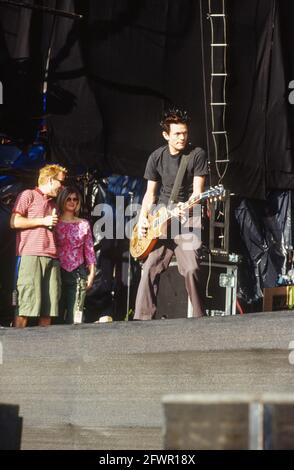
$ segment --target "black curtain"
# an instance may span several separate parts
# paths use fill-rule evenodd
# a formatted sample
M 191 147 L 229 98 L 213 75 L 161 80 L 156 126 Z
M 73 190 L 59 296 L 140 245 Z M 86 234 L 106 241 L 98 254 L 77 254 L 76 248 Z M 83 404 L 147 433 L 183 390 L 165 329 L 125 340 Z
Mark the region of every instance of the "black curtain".
M 292 49 L 293 37 L 293 5 L 292 1 L 264 0 L 253 0 L 249 2 L 232 1 L 229 3 L 230 25 L 229 40 L 229 70 L 230 78 L 228 84 L 228 126 L 230 142 L 230 165 L 225 180 L 229 188 L 241 196 L 265 199 L 267 189 L 293 189 L 293 152 L 291 130 L 293 123 L 293 109 L 288 102 L 288 85 L 293 76 L 294 56 Z
M 206 87 L 209 109 L 210 29 L 206 16 L 209 2 L 203 1 L 204 41 L 204 65 L 201 54 L 200 2 L 193 0 L 84 0 L 47 0 L 42 4 L 85 15 L 82 23 L 59 17 L 55 28 L 49 84 L 47 115 L 51 159 L 65 164 L 136 176 L 142 176 L 149 153 L 162 142 L 158 124 L 163 109 L 171 103 L 186 108 L 192 116 L 191 141 L 206 148 L 206 131 L 202 65 L 206 71 Z M 227 0 L 226 5 L 228 16 L 228 51 L 227 126 L 230 150 L 230 162 L 225 178 L 226 186 L 237 194 L 251 198 L 265 199 L 267 189 L 293 189 L 293 106 L 288 103 L 288 84 L 294 77 L 293 27 L 294 7 L 290 0 L 253 0 L 246 2 L 239 0 Z M 3 82 L 5 103 L 0 112 L 0 131 L 32 141 L 38 126 L 37 118 L 42 112 L 41 91 L 44 69 L 53 16 L 2 6 L 0 24 L 0 75 Z M 212 152 L 211 160 L 214 171 L 214 156 Z
M 49 81 L 48 111 L 49 141 L 52 159 L 70 165 L 82 164 L 88 168 L 93 167 L 118 173 L 142 176 L 148 155 L 162 141 L 158 124 L 164 107 L 174 104 L 186 108 L 194 119 L 190 138 L 200 146 L 205 146 L 205 133 L 199 17 L 199 3 L 191 0 L 172 1 L 162 0 L 135 1 L 129 0 L 72 1 L 68 0 L 56 1 L 43 1 L 45 5 L 69 11 L 75 11 L 84 14 L 84 22 L 73 22 L 65 18 L 58 18 L 56 22 Z M 5 48 L 9 50 L 12 40 L 9 33 L 9 23 L 13 24 L 14 34 L 21 23 L 20 35 L 27 39 L 27 46 L 23 54 L 34 63 L 41 63 L 44 69 L 53 16 L 39 13 L 29 14 L 22 20 L 21 12 L 17 11 L 11 16 L 11 9 L 2 7 L 4 14 L 1 18 L 2 32 Z M 5 115 L 0 123 L 4 129 L 15 135 L 19 133 L 21 126 L 17 122 L 14 129 L 5 128 Z M 39 70 L 37 89 L 41 88 L 42 74 Z M 37 41 L 31 41 L 41 29 L 42 33 Z M 15 57 L 19 57 L 20 46 L 16 47 Z M 28 106 L 23 106 L 29 119 Z M 9 61 L 15 60 L 10 51 Z M 9 110 L 11 100 L 6 100 Z

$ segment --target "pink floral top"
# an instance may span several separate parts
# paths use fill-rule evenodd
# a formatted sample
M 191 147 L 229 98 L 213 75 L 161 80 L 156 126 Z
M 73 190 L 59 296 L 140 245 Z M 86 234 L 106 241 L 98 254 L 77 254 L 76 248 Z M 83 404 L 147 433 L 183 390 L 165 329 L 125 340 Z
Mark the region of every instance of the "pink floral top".
M 54 230 L 60 264 L 63 269 L 69 272 L 72 271 L 84 263 L 88 266 L 96 263 L 96 259 L 94 249 L 90 225 L 87 220 L 82 219 L 77 222 L 69 222 L 59 221 Z

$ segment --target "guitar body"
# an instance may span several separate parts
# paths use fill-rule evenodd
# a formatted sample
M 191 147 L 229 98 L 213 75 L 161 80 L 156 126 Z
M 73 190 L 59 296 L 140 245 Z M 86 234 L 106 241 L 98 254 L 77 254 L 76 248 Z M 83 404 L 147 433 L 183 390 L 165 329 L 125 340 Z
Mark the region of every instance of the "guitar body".
M 147 231 L 147 236 L 141 239 L 138 234 L 138 229 L 137 224 L 134 228 L 130 242 L 130 250 L 131 256 L 138 260 L 142 260 L 146 258 L 152 250 L 156 244 L 161 235 L 165 232 L 166 222 L 161 224 L 160 224 L 159 220 L 166 217 L 167 211 L 165 207 L 163 207 L 153 215 L 149 215 L 148 219 L 150 226 Z
M 146 258 L 152 250 L 156 244 L 158 239 L 163 235 L 166 234 L 168 224 L 171 219 L 178 216 L 178 209 L 168 210 L 164 207 L 162 207 L 153 215 L 148 215 L 149 226 L 146 237 L 142 238 L 138 237 L 138 231 L 137 224 L 134 228 L 130 242 L 130 255 L 136 259 L 142 260 Z M 205 199 L 215 197 L 213 198 L 220 197 L 224 194 L 224 188 L 221 184 L 200 194 L 199 196 L 191 198 L 185 203 L 181 205 L 181 209 L 185 210 L 189 210 L 196 204 Z

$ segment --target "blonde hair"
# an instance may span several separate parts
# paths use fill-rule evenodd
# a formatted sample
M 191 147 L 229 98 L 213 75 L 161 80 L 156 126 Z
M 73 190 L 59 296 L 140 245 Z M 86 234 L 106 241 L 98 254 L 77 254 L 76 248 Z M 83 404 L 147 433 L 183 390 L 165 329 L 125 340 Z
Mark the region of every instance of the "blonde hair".
M 51 165 L 47 165 L 40 169 L 39 173 L 38 184 L 39 185 L 43 185 L 47 183 L 49 178 L 53 178 L 57 177 L 59 173 L 63 173 L 66 176 L 67 172 L 66 168 L 59 166 L 61 165 L 55 164 L 49 164 Z

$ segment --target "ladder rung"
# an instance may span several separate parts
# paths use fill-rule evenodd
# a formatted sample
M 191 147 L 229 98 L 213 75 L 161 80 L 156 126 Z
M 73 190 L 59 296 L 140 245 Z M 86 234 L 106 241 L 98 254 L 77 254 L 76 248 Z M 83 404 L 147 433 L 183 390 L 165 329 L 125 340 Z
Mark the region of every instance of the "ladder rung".
M 225 73 L 211 73 L 211 76 L 226 76 L 229 74 Z
M 224 17 L 227 15 L 223 14 L 208 14 L 209 17 Z
M 230 161 L 228 159 L 226 160 L 215 160 L 216 163 L 225 163 L 226 161 L 226 163 Z
M 217 103 L 210 103 L 211 106 L 224 106 L 228 104 L 226 103 L 219 103 L 215 102 Z
M 227 44 L 223 43 L 225 44 L 219 43 L 213 43 L 212 42 L 211 47 L 226 47 L 229 45 Z
M 228 132 L 226 131 L 212 131 L 212 134 L 225 134 Z

